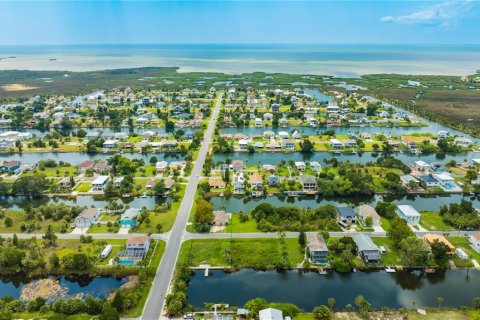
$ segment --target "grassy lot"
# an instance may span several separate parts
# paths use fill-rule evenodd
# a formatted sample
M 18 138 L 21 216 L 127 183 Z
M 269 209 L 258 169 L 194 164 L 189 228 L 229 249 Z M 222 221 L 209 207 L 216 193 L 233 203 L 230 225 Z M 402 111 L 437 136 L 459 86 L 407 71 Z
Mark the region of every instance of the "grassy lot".
M 390 227 L 390 220 L 384 217 L 381 217 L 381 224 L 382 228 L 386 231 L 388 231 Z
M 90 183 L 86 183 L 84 182 L 85 183 L 80 183 L 75 189 L 75 191 L 82 192 L 88 192 L 90 190 L 91 186 L 91 184 Z
M 237 214 L 232 214 L 232 217 L 230 223 L 226 228 L 225 232 L 230 233 L 240 233 L 257 232 L 261 232 L 257 229 L 256 224 L 257 226 L 256 220 L 251 217 L 250 217 L 248 221 L 244 222 L 239 221 L 239 215 Z
M 377 319 L 400 320 L 406 319 L 413 320 L 420 320 L 418 319 L 427 320 L 442 320 L 446 319 L 453 320 L 465 320 L 478 319 L 480 316 L 480 311 L 476 310 L 467 310 L 451 309 L 425 308 L 427 312 L 427 316 L 421 315 L 413 310 L 398 311 L 396 310 L 390 311 L 386 314 L 381 311 L 373 312 L 369 313 L 369 319 Z M 365 319 L 365 317 L 355 312 L 335 312 L 332 319 L 335 320 L 360 320 Z M 292 318 L 295 320 L 313 320 L 314 318 L 313 313 L 302 313 Z
M 183 243 L 179 257 L 179 263 L 186 263 L 191 266 L 197 266 L 201 264 L 209 264 L 213 266 L 231 266 L 235 268 L 251 267 L 256 268 L 272 268 L 282 263 L 280 243 L 278 239 L 226 239 L 222 240 L 214 239 L 204 239 L 200 240 L 190 240 Z M 285 239 L 287 247 L 288 257 L 288 262 L 291 266 L 295 266 L 303 261 L 303 254 L 300 249 L 297 239 Z
M 41 220 L 36 219 L 28 220 L 26 218 L 26 213 L 20 209 L 20 211 L 14 210 L 7 210 L 5 213 L 5 218 L 0 219 L 0 233 L 15 233 L 26 232 L 21 229 L 22 225 L 28 226 L 32 224 L 36 224 L 36 230 L 33 232 L 41 233 L 45 232 L 50 224 L 55 232 L 60 232 L 62 225 L 66 225 L 69 230 L 69 224 L 63 220 L 54 221 L 52 220 Z M 12 226 L 8 227 L 4 224 L 7 217 L 12 220 Z
M 448 225 L 443 222 L 441 216 L 437 213 L 436 212 L 424 211 L 425 212 L 421 212 L 421 218 L 420 223 L 425 229 L 433 231 L 438 231 L 436 230 L 445 231 L 450 231 L 455 230 L 454 228 Z
M 394 250 L 393 246 L 390 239 L 385 237 L 372 237 L 372 241 L 377 245 L 380 246 L 384 246 L 386 250 L 386 253 L 382 255 L 382 261 L 384 265 L 389 266 L 401 265 L 401 261 L 399 255 L 398 256 L 398 251 Z
M 106 222 L 110 221 L 111 222 L 115 222 L 119 220 L 120 218 L 120 214 L 114 214 L 106 213 L 102 213 L 101 218 L 100 220 L 102 221 L 106 221 Z
M 120 228 L 121 227 L 114 227 L 113 225 L 110 227 L 107 226 L 107 224 L 102 224 L 98 223 L 98 224 L 93 225 L 88 229 L 87 233 L 117 233 Z

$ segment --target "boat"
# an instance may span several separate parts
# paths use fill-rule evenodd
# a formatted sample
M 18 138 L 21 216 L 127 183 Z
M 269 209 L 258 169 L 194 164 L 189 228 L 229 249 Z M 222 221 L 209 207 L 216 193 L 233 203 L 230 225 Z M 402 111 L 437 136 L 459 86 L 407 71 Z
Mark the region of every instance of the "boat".
M 395 269 L 390 267 L 391 266 L 387 266 L 385 269 L 386 272 L 389 273 L 396 273 L 396 270 Z
M 431 268 L 426 268 L 424 269 L 425 273 L 430 274 L 431 274 L 435 273 L 435 269 Z
M 147 198 L 147 196 L 148 195 L 144 194 L 140 197 L 143 198 Z

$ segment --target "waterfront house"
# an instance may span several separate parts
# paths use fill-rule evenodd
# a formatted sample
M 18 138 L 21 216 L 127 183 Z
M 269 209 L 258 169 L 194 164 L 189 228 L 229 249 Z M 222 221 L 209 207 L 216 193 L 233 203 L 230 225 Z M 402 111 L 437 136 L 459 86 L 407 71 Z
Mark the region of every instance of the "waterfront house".
M 248 146 L 248 143 L 251 141 L 244 139 L 240 139 L 238 142 L 239 148 L 242 150 L 246 150 Z
M 336 139 L 331 139 L 329 140 L 330 146 L 334 149 L 338 149 L 343 148 L 343 144 L 340 140 Z
M 159 174 L 163 174 L 166 170 L 167 172 L 168 166 L 168 162 L 164 161 L 160 161 L 156 162 L 156 173 Z
M 327 257 L 329 253 L 326 243 L 323 237 L 322 236 L 317 234 L 318 235 L 310 235 L 307 240 L 308 240 L 307 245 L 307 249 L 310 256 L 310 260 L 314 263 L 324 263 L 327 261 Z
M 274 186 L 278 185 L 279 181 L 279 177 L 276 175 L 270 175 L 268 178 L 268 182 L 269 186 Z
M 261 118 L 255 118 L 254 122 L 256 127 L 261 127 L 263 126 L 263 122 Z
M 92 183 L 91 186 L 92 191 L 104 191 L 105 188 L 110 178 L 109 177 L 109 176 L 104 175 L 100 175 L 99 177 L 98 175 Z
M 256 172 L 251 175 L 250 175 L 249 179 L 251 187 L 254 190 L 262 190 L 263 188 L 263 180 L 259 173 Z
M 142 138 L 144 139 L 148 139 L 152 138 L 157 134 L 153 131 L 149 130 L 142 133 Z M 138 120 L 137 121 L 138 123 Z
M 439 186 L 445 191 L 450 192 L 460 192 L 463 190 L 455 183 L 455 179 L 449 174 L 445 173 L 439 173 L 437 174 L 433 174 L 433 177 L 439 182 Z
M 267 139 L 269 139 L 274 138 L 275 134 L 273 131 L 267 131 L 263 132 L 263 137 Z
M 436 242 L 442 243 L 448 247 L 448 252 L 446 252 L 450 255 L 454 255 L 455 253 L 455 248 L 450 241 L 448 241 L 445 237 L 441 235 L 431 234 L 425 234 L 423 238 L 426 243 L 430 246 L 431 246 Z
M 98 209 L 94 207 L 93 207 L 83 210 L 75 219 L 75 227 L 82 228 L 88 228 L 99 220 L 100 214 Z
M 231 165 L 231 168 L 233 172 L 243 172 L 244 166 L 244 164 L 242 160 L 234 160 Z
M 281 144 L 282 148 L 287 149 L 285 150 L 290 150 L 294 149 L 294 143 L 293 141 L 288 139 L 285 139 L 281 141 Z
M 146 188 L 148 190 L 153 190 L 155 186 L 156 182 L 156 179 L 154 178 L 150 178 L 146 183 L 145 189 Z
M 210 179 L 209 178 L 208 183 L 210 187 L 210 188 L 215 189 L 224 189 L 226 185 L 226 182 L 222 180 L 218 179 Z
M 120 225 L 124 228 L 130 228 L 134 226 L 135 226 L 137 219 L 140 214 L 140 210 L 139 209 L 129 208 L 121 215 L 120 220 Z
M 288 126 L 288 120 L 285 118 L 281 118 L 279 121 L 279 125 L 282 127 L 284 127 Z
M 471 235 L 468 238 L 468 239 L 470 243 L 470 247 L 478 253 L 480 253 L 480 233 L 475 233 L 477 234 Z
M 373 222 L 373 226 L 380 226 L 380 217 L 376 211 L 372 206 L 365 204 L 358 206 L 357 209 L 358 218 L 363 224 L 367 218 L 371 218 Z
M 136 257 L 143 259 L 147 254 L 149 249 L 150 241 L 150 237 L 143 235 L 138 235 L 136 236 L 130 236 L 126 243 L 126 248 L 125 252 L 127 256 L 134 258 L 138 258 Z
M 105 159 L 101 159 L 101 160 L 96 161 L 92 167 L 95 172 L 101 174 L 110 170 L 111 167 Z
M 355 211 L 351 208 L 347 207 L 337 207 L 338 216 L 338 220 L 339 224 L 345 227 L 354 224 L 356 220 L 356 215 Z
M 297 170 L 302 171 L 302 172 L 305 171 L 306 167 L 306 166 L 305 162 L 297 161 L 299 162 L 295 162 L 295 166 Z
M 416 171 L 427 173 L 425 172 L 430 172 L 432 168 L 430 164 L 429 164 L 424 161 L 420 160 L 413 162 L 413 167 Z
M 118 177 L 114 179 L 113 184 L 114 187 L 116 188 L 120 188 L 122 181 L 123 183 L 124 178 L 123 175 L 122 177 Z
M 263 115 L 263 119 L 266 121 L 274 119 L 273 118 L 273 114 L 271 113 L 264 113 Z
M 219 211 L 214 211 L 213 214 L 213 225 L 216 226 L 227 226 L 230 220 L 231 216 L 231 214 L 224 212 L 226 211 L 221 210 Z
M 60 179 L 57 184 L 59 188 L 63 189 L 67 189 L 71 187 L 71 177 L 64 177 Z
M 411 175 L 404 175 L 400 177 L 401 181 L 403 185 L 407 185 L 411 182 L 418 184 L 418 180 L 414 177 Z
M 411 206 L 409 205 L 398 205 L 396 211 L 397 216 L 401 219 L 406 221 L 409 224 L 417 225 L 420 221 L 421 216 L 419 212 Z
M 449 136 L 449 132 L 444 130 L 440 130 L 442 131 L 438 131 L 437 136 L 438 139 L 444 139 L 448 137 Z
M 318 172 L 317 173 L 321 171 L 321 166 L 319 162 L 315 161 L 311 161 L 309 164 L 311 168 L 314 172 Z
M 303 174 L 299 176 L 299 180 L 304 192 L 309 192 L 316 191 L 317 189 L 317 185 L 315 177 L 311 175 L 305 174 Z
M 458 146 L 460 146 L 466 148 L 472 145 L 473 141 L 471 139 L 464 137 L 458 137 L 454 139 L 454 144 Z
M 115 148 L 117 145 L 117 141 L 115 140 L 107 140 L 102 144 L 103 148 L 108 149 Z
M 406 147 L 411 151 L 416 151 L 417 149 L 417 145 L 415 141 L 407 139 L 406 139 L 403 141 Z
M 3 164 L 2 168 L 3 172 L 14 173 L 18 171 L 22 163 L 20 161 L 12 160 L 13 161 L 9 161 Z
M 376 245 L 374 243 L 370 237 L 364 234 L 356 234 L 353 238 L 357 246 L 359 254 L 362 259 L 365 263 L 377 263 L 381 262 L 381 252 L 380 248 Z
M 280 105 L 276 103 L 273 103 L 271 106 L 271 111 L 274 112 L 279 112 L 280 110 Z
M 242 174 L 234 176 L 233 183 L 234 191 L 237 192 L 244 192 L 245 188 L 245 180 Z
M 428 188 L 433 188 L 438 187 L 440 186 L 440 182 L 432 176 L 427 175 L 423 175 L 417 178 L 419 179 L 419 180 L 425 183 Z
M 290 135 L 287 133 L 289 132 L 281 131 L 278 133 L 278 137 L 281 139 L 288 139 Z
M 89 169 L 93 169 L 94 163 L 94 162 L 90 160 L 86 160 L 79 164 L 79 170 L 78 168 L 79 173 L 85 174 L 84 173 Z
M 267 149 L 271 150 L 275 150 L 281 148 L 281 146 L 277 141 L 272 138 L 268 144 L 266 145 Z
M 319 126 L 318 125 L 319 123 L 317 119 L 313 118 L 308 118 L 307 121 L 308 126 L 313 127 Z
M 259 311 L 259 320 L 283 320 L 283 312 L 280 310 L 272 308 L 268 308 Z

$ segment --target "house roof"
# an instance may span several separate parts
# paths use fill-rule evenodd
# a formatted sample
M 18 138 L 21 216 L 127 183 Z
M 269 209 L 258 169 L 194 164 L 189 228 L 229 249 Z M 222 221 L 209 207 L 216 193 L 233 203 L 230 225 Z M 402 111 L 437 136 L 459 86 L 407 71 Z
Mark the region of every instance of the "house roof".
M 241 160 L 235 160 L 232 162 L 232 166 L 235 167 L 243 167 L 244 165 L 243 161 Z
M 310 175 L 301 175 L 300 174 L 299 179 L 302 185 L 303 184 L 316 184 L 316 180 L 314 176 Z
M 250 182 L 259 182 L 261 183 L 263 181 L 261 175 L 256 172 L 252 174 L 249 178 Z
M 420 214 L 416 209 L 409 205 L 398 205 L 397 207 L 405 216 L 416 217 L 420 217 Z
M 210 179 L 208 182 L 210 187 L 224 187 L 226 184 L 226 182 L 222 180 L 218 179 Z
M 372 206 L 365 204 L 362 205 L 358 207 L 358 212 L 360 216 L 366 217 L 370 217 L 373 219 L 379 219 L 380 217 L 376 211 Z
M 438 182 L 438 180 L 431 176 L 427 175 L 424 175 L 419 177 L 420 179 L 427 183 L 433 183 Z
M 355 211 L 351 208 L 347 207 L 338 207 L 337 209 L 340 216 L 343 217 L 347 218 L 350 217 L 355 217 L 356 215 Z
M 98 211 L 98 209 L 94 207 L 90 207 L 82 211 L 77 218 L 82 218 L 90 220 L 95 216 Z
M 104 184 L 109 178 L 109 176 L 105 176 L 101 175 L 102 176 L 97 176 L 93 182 L 92 181 L 92 185 L 97 184 Z
M 328 249 L 324 239 L 321 235 L 310 235 L 307 240 L 308 240 L 308 244 L 307 245 L 309 250 L 312 251 L 328 251 Z
M 215 224 L 223 224 L 227 223 L 230 219 L 230 214 L 226 213 L 226 212 L 222 210 L 220 211 L 214 211 L 213 214 L 214 217 L 213 220 Z
M 260 320 L 283 320 L 283 312 L 280 310 L 272 308 L 268 308 L 259 311 L 259 316 Z
M 141 236 L 133 236 L 129 237 L 126 243 L 127 245 L 136 244 L 144 244 L 151 239 L 147 236 L 143 235 Z
M 358 234 L 353 237 L 353 239 L 357 245 L 359 251 L 380 251 L 379 247 L 373 243 L 373 242 L 370 237 L 364 234 Z
M 448 247 L 450 251 L 454 251 L 455 249 L 455 248 L 451 242 L 447 240 L 444 236 L 433 234 L 427 234 L 425 235 L 424 236 L 424 240 L 430 245 L 437 241 L 444 244 Z

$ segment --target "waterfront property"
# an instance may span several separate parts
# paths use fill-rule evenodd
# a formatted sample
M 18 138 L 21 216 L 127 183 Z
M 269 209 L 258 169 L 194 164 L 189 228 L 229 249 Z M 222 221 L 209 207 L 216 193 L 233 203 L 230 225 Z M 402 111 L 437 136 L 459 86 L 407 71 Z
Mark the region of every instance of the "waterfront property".
M 94 191 L 101 191 L 103 192 L 110 178 L 109 176 L 102 175 L 97 177 L 94 180 L 91 185 L 91 190 Z
M 75 227 L 82 228 L 88 228 L 94 224 L 99 220 L 100 216 L 99 210 L 93 206 L 82 211 L 75 219 Z
M 118 254 L 118 259 L 120 264 L 132 264 L 136 262 L 142 261 L 146 256 L 148 252 L 150 244 L 150 237 L 145 235 L 135 235 L 129 237 L 126 243 L 125 249 Z
M 357 245 L 359 254 L 362 259 L 365 263 L 378 263 L 382 261 L 381 255 L 381 251 L 379 247 L 374 243 L 370 237 L 364 234 L 358 234 L 353 237 L 353 239 Z
M 432 246 L 435 242 L 441 243 L 448 247 L 448 252 L 446 252 L 450 255 L 454 255 L 455 253 L 455 246 L 443 236 L 442 235 L 430 234 L 425 234 L 423 238 L 428 245 Z
M 136 225 L 137 219 L 140 214 L 140 210 L 138 209 L 133 208 L 129 208 L 121 215 L 120 220 L 120 225 L 125 228 L 130 228 Z
M 306 250 L 307 248 L 312 263 L 318 264 L 327 262 L 327 257 L 329 253 L 328 248 L 324 239 L 322 236 L 317 234 L 318 235 L 312 235 L 308 236 Z
M 344 227 L 348 227 L 355 223 L 356 219 L 356 215 L 355 211 L 351 208 L 347 207 L 339 207 L 337 208 L 338 214 L 338 223 Z
M 358 219 L 365 225 L 367 218 L 370 218 L 372 222 L 372 226 L 380 226 L 380 217 L 376 211 L 373 207 L 367 204 L 363 204 L 356 208 L 357 211 Z
M 420 221 L 421 216 L 419 212 L 409 205 L 398 205 L 396 211 L 397 216 L 400 218 L 404 220 L 408 223 L 414 225 L 418 225 Z
M 259 320 L 284 320 L 283 317 L 283 312 L 280 310 L 273 308 L 266 308 L 268 309 L 263 309 L 259 311 Z

